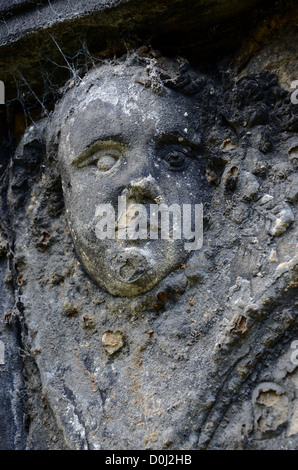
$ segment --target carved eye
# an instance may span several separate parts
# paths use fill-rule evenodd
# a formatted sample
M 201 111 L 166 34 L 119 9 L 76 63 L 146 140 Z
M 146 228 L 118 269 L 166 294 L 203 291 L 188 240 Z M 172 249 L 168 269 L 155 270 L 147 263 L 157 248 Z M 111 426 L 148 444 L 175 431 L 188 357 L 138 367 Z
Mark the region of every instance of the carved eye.
M 186 156 L 183 152 L 174 150 L 166 154 L 164 158 L 170 170 L 175 171 L 179 171 L 184 169 L 185 167 L 186 160 Z
M 91 156 L 90 156 L 80 163 L 78 165 L 79 168 L 85 167 L 91 165 L 96 166 L 98 170 L 102 173 L 107 172 L 114 167 L 114 166 L 120 158 L 122 154 L 119 150 L 115 149 L 103 149 L 93 153 Z
M 105 172 L 110 170 L 116 163 L 120 157 L 120 152 L 114 151 L 99 151 L 101 152 L 97 152 L 94 156 L 94 160 L 96 163 L 97 167 L 101 172 Z

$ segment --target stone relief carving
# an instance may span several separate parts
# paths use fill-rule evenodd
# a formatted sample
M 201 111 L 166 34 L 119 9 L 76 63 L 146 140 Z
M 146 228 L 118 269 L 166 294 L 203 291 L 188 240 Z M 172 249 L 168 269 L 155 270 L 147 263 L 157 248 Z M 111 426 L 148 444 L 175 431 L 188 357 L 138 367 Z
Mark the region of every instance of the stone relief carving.
M 181 231 L 177 238 L 169 233 L 169 239 L 151 238 L 152 228 L 152 205 L 162 204 L 180 209 L 186 204 L 194 206 L 204 201 L 208 193 L 204 158 L 202 154 L 199 112 L 192 98 L 179 92 L 173 88 L 183 66 L 173 61 L 161 67 L 154 59 L 139 59 L 139 66 L 128 61 L 114 65 L 104 65 L 91 72 L 76 86 L 66 94 L 54 115 L 52 125 L 58 135 L 48 137 L 55 149 L 61 167 L 63 191 L 70 230 L 78 254 L 87 272 L 99 285 L 112 294 L 131 297 L 150 290 L 174 269 L 178 268 L 188 255 Z M 120 235 L 121 225 L 125 227 L 123 217 L 135 219 L 135 204 L 142 204 L 148 215 L 148 220 L 144 221 L 146 233 L 143 239 L 138 239 L 138 231 L 125 241 Z M 104 204 L 118 209 L 118 216 L 111 221 L 112 233 L 103 241 L 96 234 L 102 215 L 97 213 L 97 208 Z M 198 74 L 197 80 L 204 80 L 203 76 Z M 157 217 L 154 224 L 160 224 Z
M 279 64 L 274 71 L 261 66 L 262 50 L 239 70 L 235 65 L 203 73 L 182 57 L 173 60 L 145 48 L 102 63 L 79 75 L 62 87 L 50 115 L 27 127 L 3 177 L 1 211 L 8 230 L 1 226 L 0 256 L 3 292 L 4 332 L 18 338 L 20 349 L 21 366 L 16 362 L 16 370 L 25 380 L 13 390 L 14 412 L 26 417 L 26 427 L 19 417 L 14 443 L 4 441 L 7 447 L 75 449 L 272 449 L 297 447 L 297 364 L 293 359 L 293 346 L 297 337 L 297 106 L 291 102 L 292 89 L 285 84 L 294 78 L 296 59 L 287 55 L 287 74 Z M 122 216 L 135 221 L 135 205 L 143 205 L 149 214 L 149 205 L 160 204 L 203 204 L 204 235 L 201 249 L 186 250 L 184 237 L 167 239 L 124 239 L 116 236 L 122 228 Z M 115 237 L 100 239 L 102 215 L 99 206 L 116 207 L 125 196 L 126 210 L 115 215 Z M 152 220 L 145 218 L 146 228 L 149 234 Z M 5 344 L 6 356 L 11 349 Z

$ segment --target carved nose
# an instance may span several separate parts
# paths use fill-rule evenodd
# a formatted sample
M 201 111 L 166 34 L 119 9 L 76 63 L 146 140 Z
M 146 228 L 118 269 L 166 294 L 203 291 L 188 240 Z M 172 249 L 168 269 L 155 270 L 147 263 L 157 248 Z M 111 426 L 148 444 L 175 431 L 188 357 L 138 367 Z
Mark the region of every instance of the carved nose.
M 140 210 L 136 205 L 148 206 L 151 204 L 158 204 L 162 201 L 163 197 L 161 190 L 155 179 L 150 174 L 148 177 L 140 178 L 131 181 L 131 182 L 123 191 L 120 198 L 125 198 L 125 205 L 123 211 L 118 212 L 118 218 L 116 224 L 116 232 L 120 229 L 126 228 L 127 224 L 133 221 L 137 215 L 134 214 Z M 147 227 L 150 228 L 149 212 L 147 207 L 146 209 Z
M 125 195 L 128 203 L 140 203 L 144 204 L 149 203 L 159 203 L 163 197 L 161 189 L 154 178 L 150 174 L 148 177 L 140 178 L 133 180 L 122 193 L 123 197 Z

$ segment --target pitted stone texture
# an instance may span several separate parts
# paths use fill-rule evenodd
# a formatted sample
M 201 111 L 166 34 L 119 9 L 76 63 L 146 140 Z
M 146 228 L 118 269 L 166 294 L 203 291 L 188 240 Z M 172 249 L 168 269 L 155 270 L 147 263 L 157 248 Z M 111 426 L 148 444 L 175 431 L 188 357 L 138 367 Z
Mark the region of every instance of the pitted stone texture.
M 190 13 L 169 15 L 165 38 L 159 30 L 157 43 L 167 49 L 171 41 L 170 29 L 177 38 L 173 51 L 192 49 L 197 63 L 201 67 L 200 54 L 214 55 L 214 49 L 223 51 L 214 68 L 208 63 L 209 76 L 203 81 L 187 74 L 187 64 L 182 60 L 183 80 L 171 82 L 175 89 L 185 86 L 201 118 L 202 154 L 206 167 L 206 180 L 209 190 L 204 207 L 204 242 L 202 250 L 195 253 L 148 292 L 129 298 L 110 295 L 91 280 L 77 256 L 67 221 L 60 174 L 56 159 L 57 144 L 48 155 L 45 150 L 45 132 L 49 125 L 49 117 L 28 128 L 16 152 L 9 159 L 9 134 L 1 127 L 1 233 L 1 316 L 0 339 L 6 346 L 7 371 L 0 370 L 0 440 L 2 448 L 53 449 L 297 449 L 297 366 L 293 360 L 293 345 L 298 338 L 297 315 L 297 198 L 296 187 L 297 107 L 291 103 L 286 81 L 295 76 L 297 63 L 295 52 L 290 51 L 285 60 L 263 62 L 259 49 L 267 27 L 256 8 L 263 29 L 252 39 L 241 28 L 247 17 L 237 24 L 235 40 L 245 35 L 246 52 L 230 67 L 225 60 L 227 51 L 232 52 L 221 31 L 236 31 L 224 22 L 221 28 L 207 22 L 202 30 L 193 16 L 199 36 L 188 35 L 185 44 L 181 39 L 180 23 L 188 30 Z M 130 17 L 130 5 L 139 6 L 142 2 L 119 2 L 119 8 L 109 9 L 106 16 L 85 15 L 66 24 L 62 17 L 51 26 L 57 43 L 49 41 L 49 29 L 33 30 L 21 39 L 20 20 L 35 11 L 34 1 L 31 10 L 15 6 L 16 17 L 5 16 L 1 27 L 16 25 L 9 32 L 15 44 L 1 50 L 1 69 L 13 84 L 14 64 L 23 64 L 22 73 L 30 87 L 41 84 L 36 96 L 44 96 L 42 87 L 47 81 L 34 64 L 56 48 L 56 56 L 48 54 L 53 61 L 61 54 L 57 45 L 72 58 L 83 44 L 75 43 L 74 32 L 93 28 L 95 49 L 99 56 L 106 49 L 108 58 L 115 57 L 109 38 L 114 37 L 117 53 Z M 137 22 L 146 37 L 159 28 L 169 11 L 166 7 L 161 15 L 146 2 L 142 11 L 135 8 L 131 32 Z M 74 77 L 70 69 L 71 80 L 67 86 L 51 96 L 53 100 L 76 87 L 84 73 Z M 46 62 L 47 77 L 54 76 L 57 84 L 63 81 L 56 68 L 50 70 Z M 59 7 L 60 2 L 40 2 L 40 9 Z M 29 103 L 25 81 L 18 96 Z M 277 219 L 282 221 L 282 231 L 273 232 Z M 279 16 L 271 23 L 289 24 Z M 197 2 L 208 11 L 210 3 Z M 16 115 L 18 135 L 23 134 Z M 62 54 L 60 65 L 66 65 Z
M 30 356 L 23 359 L 28 368 L 31 360 L 40 376 L 40 386 L 28 393 L 33 397 L 44 396 L 52 428 L 46 428 L 50 436 L 57 439 L 57 445 L 75 449 L 195 449 L 293 448 L 296 444 L 296 406 L 294 366 L 291 362 L 291 343 L 297 336 L 297 204 L 285 200 L 286 189 L 295 172 L 288 155 L 289 144 L 294 134 L 286 129 L 290 125 L 292 109 L 287 109 L 287 93 L 279 88 L 275 76 L 260 73 L 235 82 L 232 90 L 214 86 L 212 96 L 199 91 L 196 99 L 201 108 L 204 154 L 210 191 L 205 206 L 205 227 L 203 248 L 190 256 L 185 262 L 148 292 L 131 298 L 113 296 L 103 290 L 89 278 L 77 257 L 65 218 L 60 177 L 53 147 L 50 156 L 43 153 L 44 132 L 50 120 L 45 120 L 35 129 L 28 130 L 14 157 L 7 200 L 14 222 L 15 239 L 13 260 L 17 269 L 23 303 L 24 337 Z M 41 415 L 36 414 L 29 427 L 28 448 L 43 447 L 46 438 Z M 276 207 L 290 207 L 294 219 L 283 233 L 273 237 L 270 233 L 271 224 L 278 214 Z M 254 113 L 264 95 L 268 108 L 265 122 L 243 127 L 243 116 Z M 282 97 L 285 112 L 280 122 L 280 111 L 271 106 L 277 95 Z M 253 392 L 268 382 L 272 383 L 260 400 Z M 226 138 L 238 144 L 228 150 L 220 148 Z M 282 137 L 275 131 L 266 129 L 267 124 L 271 129 L 284 128 Z M 39 429 L 38 439 L 33 439 L 35 427 Z

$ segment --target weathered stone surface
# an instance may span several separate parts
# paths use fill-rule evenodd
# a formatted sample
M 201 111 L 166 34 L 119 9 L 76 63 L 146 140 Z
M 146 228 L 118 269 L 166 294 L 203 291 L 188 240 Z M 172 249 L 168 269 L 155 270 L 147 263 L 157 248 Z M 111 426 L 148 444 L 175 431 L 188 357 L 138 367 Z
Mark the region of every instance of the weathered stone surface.
M 274 29 L 279 26 L 279 13 L 284 11 L 278 2 L 254 0 L 239 2 L 228 0 L 197 0 L 193 1 L 177 0 L 152 0 L 145 2 L 141 0 L 74 0 L 70 1 L 58 0 L 40 0 L 6 2 L 2 5 L 2 18 L 0 22 L 0 77 L 6 84 L 8 100 L 14 99 L 19 86 L 19 95 L 30 95 L 30 88 L 43 103 L 45 95 L 48 102 L 51 91 L 72 76 L 72 72 L 67 69 L 67 65 L 80 69 L 93 58 L 106 58 L 125 53 L 127 49 L 147 43 L 172 55 L 180 54 L 208 68 L 212 62 L 231 54 L 242 44 L 244 38 L 258 25 L 258 40 L 263 42 L 268 34 L 268 28 Z M 288 25 L 295 25 L 295 1 L 289 1 L 285 16 Z M 254 38 L 244 52 L 245 60 L 252 55 L 258 46 Z M 32 102 L 33 96 L 26 98 Z M 250 22 L 246 21 L 249 14 Z
M 108 354 L 112 355 L 118 351 L 122 348 L 124 344 L 123 341 L 123 336 L 120 331 L 112 332 L 114 331 L 107 331 L 103 333 L 102 340 L 103 345 L 104 349 L 108 352 Z
M 10 275 L 9 264 L 9 260 L 5 258 L 7 253 L 2 251 L 1 255 L 0 286 L 1 284 L 0 297 L 1 319 L 0 331 L 1 351 L 0 376 L 0 449 L 5 450 L 17 449 L 19 450 L 24 449 L 26 445 L 26 432 L 27 400 L 26 389 L 22 372 L 22 357 L 27 353 L 22 350 L 22 345 L 18 337 L 20 325 L 16 319 L 16 314 L 19 313 L 17 304 L 12 291 L 7 284 L 8 279 Z
M 256 30 L 254 36 L 245 38 L 242 49 L 230 57 L 220 57 L 207 72 L 194 63 L 192 69 L 181 56 L 177 74 L 168 75 L 162 63 L 171 64 L 160 54 L 147 48 L 129 52 L 125 60 L 114 58 L 97 70 L 76 72 L 66 86 L 52 95 L 61 103 L 53 114 L 51 100 L 41 103 L 49 109 L 42 120 L 38 113 L 33 124 L 28 126 L 16 149 L 12 148 L 3 118 L 0 131 L 2 172 L 1 189 L 1 318 L 0 337 L 7 353 L 5 364 L 0 366 L 0 447 L 36 449 L 290 449 L 298 447 L 297 355 L 298 326 L 297 321 L 297 156 L 298 106 L 291 101 L 291 80 L 298 80 L 296 50 L 290 51 L 283 62 L 281 50 L 298 35 L 292 30 L 275 32 L 277 17 L 282 25 L 288 22 L 286 11 L 283 16 L 271 16 L 272 36 Z M 160 184 L 168 178 L 176 189 L 169 193 L 175 199 L 179 185 L 196 184 L 204 205 L 204 240 L 202 249 L 194 252 L 146 289 L 133 291 L 131 296 L 108 293 L 109 281 L 102 282 L 103 274 L 108 273 L 96 250 L 92 253 L 102 276 L 92 276 L 69 220 L 93 213 L 96 172 L 110 171 L 111 153 L 89 172 L 82 163 L 102 149 L 91 152 L 96 128 L 110 132 L 109 138 L 126 135 L 126 164 L 133 155 L 136 163 L 129 170 L 143 180 L 138 185 L 138 197 L 160 173 Z M 199 158 L 201 172 L 189 163 L 181 173 L 162 168 L 163 146 L 152 147 L 154 140 L 150 134 L 150 111 L 159 132 L 166 133 L 162 125 L 170 124 L 189 134 L 193 127 L 199 129 L 201 144 L 192 148 Z M 123 105 L 124 78 L 121 86 L 115 86 L 115 66 L 125 73 L 140 65 L 143 72 L 129 87 L 127 102 Z M 102 76 L 109 92 L 105 104 L 109 112 L 96 124 L 100 116 L 95 99 L 104 94 Z M 103 179 L 97 196 L 102 199 L 104 190 L 112 196 L 115 187 Z M 35 2 L 19 2 L 20 14 L 28 14 Z M 21 134 L 22 127 L 17 119 L 8 121 L 15 135 Z M 80 156 L 76 167 L 63 165 L 64 159 Z M 125 170 L 121 167 L 121 176 L 113 175 L 126 190 Z M 279 60 L 262 60 L 266 54 L 274 57 L 276 40 Z M 132 2 L 119 2 L 119 17 L 125 22 L 123 6 Z M 254 49 L 257 37 L 264 38 L 264 46 Z M 23 100 L 29 115 L 31 110 L 29 95 Z M 141 121 L 147 124 L 141 136 L 137 134 Z M 80 111 L 84 120 L 81 126 L 75 123 Z M 156 156 L 150 171 L 150 182 L 147 166 Z M 128 120 L 119 117 L 124 107 Z M 87 248 L 93 237 L 86 237 Z M 159 118 L 163 108 L 166 119 Z M 173 25 L 180 17 L 173 15 Z M 61 2 L 52 2 L 58 9 Z M 69 115 L 66 120 L 63 105 Z

